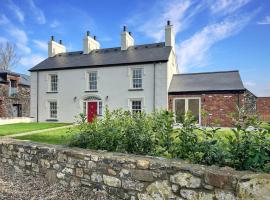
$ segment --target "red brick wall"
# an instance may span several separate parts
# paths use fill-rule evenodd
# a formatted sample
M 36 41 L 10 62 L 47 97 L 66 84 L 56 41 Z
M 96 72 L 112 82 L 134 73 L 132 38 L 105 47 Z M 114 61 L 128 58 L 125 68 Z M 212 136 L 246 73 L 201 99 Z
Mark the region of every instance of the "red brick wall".
M 201 99 L 201 110 L 205 112 L 206 116 L 203 118 L 202 116 L 202 125 L 209 125 L 225 127 L 230 127 L 232 126 L 232 122 L 231 115 L 236 112 L 237 112 L 237 106 L 239 101 L 240 105 L 241 106 L 242 106 L 244 102 L 244 94 L 226 93 L 222 94 L 194 94 L 188 95 L 190 94 L 180 95 L 169 95 L 169 110 L 173 111 L 173 104 L 174 98 L 193 97 L 200 97 Z
M 258 97 L 257 100 L 257 112 L 260 118 L 265 121 L 270 122 L 270 97 Z

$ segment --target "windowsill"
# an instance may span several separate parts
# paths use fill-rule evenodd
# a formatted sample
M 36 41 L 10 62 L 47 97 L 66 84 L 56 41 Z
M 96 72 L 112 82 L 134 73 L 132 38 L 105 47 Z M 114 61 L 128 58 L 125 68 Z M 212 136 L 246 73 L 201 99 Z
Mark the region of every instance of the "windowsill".
M 141 88 L 130 88 L 132 89 L 128 89 L 128 91 L 143 91 L 145 89 Z
M 46 119 L 47 122 L 58 122 L 58 119 Z
M 48 94 L 58 93 L 58 91 L 48 91 L 50 92 L 45 92 Z
M 98 90 L 86 90 L 88 91 L 84 91 L 87 93 L 98 92 Z

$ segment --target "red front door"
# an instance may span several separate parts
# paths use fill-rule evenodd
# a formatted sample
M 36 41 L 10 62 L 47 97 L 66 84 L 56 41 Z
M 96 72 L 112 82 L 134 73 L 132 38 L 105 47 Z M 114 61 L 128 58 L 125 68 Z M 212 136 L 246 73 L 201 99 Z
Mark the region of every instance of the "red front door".
M 97 102 L 88 102 L 88 109 L 87 116 L 88 122 L 92 122 L 95 117 L 97 114 Z

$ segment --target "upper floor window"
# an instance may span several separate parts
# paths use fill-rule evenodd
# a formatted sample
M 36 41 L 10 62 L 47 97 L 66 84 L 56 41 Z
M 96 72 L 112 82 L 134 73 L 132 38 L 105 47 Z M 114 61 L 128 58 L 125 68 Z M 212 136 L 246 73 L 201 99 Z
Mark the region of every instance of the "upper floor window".
M 142 81 L 143 69 L 141 68 L 134 68 L 136 69 L 132 69 L 132 88 L 142 88 Z
M 88 79 L 89 77 L 88 82 L 89 80 L 88 84 L 89 82 L 89 88 L 88 88 L 90 91 L 97 90 L 97 72 L 89 72 L 88 75 L 89 76 Z
M 58 75 L 56 74 L 52 74 L 48 76 L 50 76 L 50 92 L 57 92 L 58 90 Z
M 10 80 L 10 88 L 9 92 L 10 96 L 17 94 L 17 81 L 15 80 Z

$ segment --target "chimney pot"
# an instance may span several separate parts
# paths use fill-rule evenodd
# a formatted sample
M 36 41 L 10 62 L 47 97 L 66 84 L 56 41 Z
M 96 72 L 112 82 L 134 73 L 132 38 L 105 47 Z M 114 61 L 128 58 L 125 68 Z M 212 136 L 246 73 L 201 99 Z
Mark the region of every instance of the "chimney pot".
M 170 24 L 171 26 L 171 21 L 169 19 L 167 22 L 168 27 Z
M 123 30 L 124 32 L 127 31 L 127 27 L 125 26 L 123 26 Z
M 87 31 L 86 35 L 89 36 L 90 36 L 90 31 Z
M 93 37 L 95 41 L 97 38 L 96 36 Z
M 130 37 L 132 34 L 130 31 L 129 33 Z
M 62 40 L 59 40 L 59 44 L 63 45 L 62 44 Z
M 51 36 L 51 41 L 54 41 L 54 36 Z

